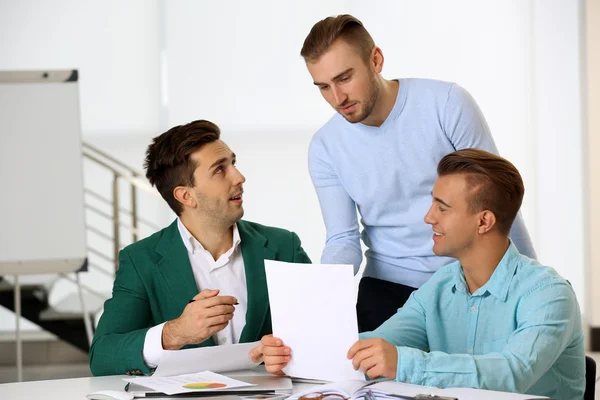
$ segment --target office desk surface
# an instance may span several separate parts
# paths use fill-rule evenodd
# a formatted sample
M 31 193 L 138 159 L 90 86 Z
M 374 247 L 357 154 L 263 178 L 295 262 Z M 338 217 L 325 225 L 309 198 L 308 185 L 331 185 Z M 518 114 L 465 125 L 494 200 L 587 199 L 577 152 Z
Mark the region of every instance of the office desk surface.
M 101 390 L 123 390 L 126 383 L 123 379 L 132 377 L 125 375 L 79 378 L 50 380 L 0 384 L 0 400 L 85 400 L 87 394 Z M 293 393 L 305 390 L 315 385 L 303 383 L 294 383 Z M 259 374 L 252 371 L 246 371 L 237 373 L 242 375 Z M 153 397 L 152 400 L 158 400 L 159 398 Z
M 13 383 L 0 384 L 0 400 L 86 400 L 86 395 L 92 392 L 103 390 L 123 390 L 126 383 L 123 379 L 131 377 L 126 375 L 117 375 L 113 376 L 92 377 Z M 464 396 L 460 396 L 461 400 L 478 399 L 476 400 L 487 399 L 516 400 L 526 398 L 532 398 L 536 396 L 527 396 L 511 393 L 494 392 L 479 390 Z M 246 375 L 264 375 L 268 373 L 262 371 L 252 370 L 248 371 L 238 371 L 226 374 L 232 377 Z M 311 383 L 293 383 L 293 393 L 298 393 L 315 386 Z M 166 397 L 162 398 L 152 397 L 152 400 L 174 399 Z

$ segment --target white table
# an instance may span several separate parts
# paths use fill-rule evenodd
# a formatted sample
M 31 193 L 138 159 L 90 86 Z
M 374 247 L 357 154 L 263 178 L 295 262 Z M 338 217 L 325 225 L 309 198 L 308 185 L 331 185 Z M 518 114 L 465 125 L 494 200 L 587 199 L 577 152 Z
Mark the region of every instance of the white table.
M 131 377 L 126 375 L 116 375 L 114 376 L 94 377 L 40 381 L 0 384 L 0 400 L 86 400 L 86 394 L 100 390 L 123 390 L 126 383 L 123 379 Z M 462 400 L 484 399 L 489 400 L 519 400 L 533 398 L 537 396 L 522 395 L 511 393 L 496 392 L 480 390 L 461 395 L 453 394 Z M 225 374 L 230 377 L 253 375 L 269 375 L 264 371 L 258 370 L 248 370 L 229 373 Z M 294 383 L 292 393 L 297 393 L 315 386 L 309 383 Z M 173 397 L 152 397 L 151 400 L 173 400 Z M 390 387 L 389 392 L 395 392 Z M 207 399 L 199 397 L 197 399 Z
M 0 384 L 0 400 L 85 400 L 87 394 L 101 390 L 123 390 L 126 383 L 123 379 L 132 377 L 125 375 L 117 375 L 113 376 L 94 377 L 24 382 Z M 314 385 L 302 383 L 294 383 L 293 393 L 308 389 Z M 247 375 L 260 374 L 259 372 L 249 371 L 239 371 L 237 375 Z M 152 397 L 153 400 L 157 400 L 161 398 Z M 231 374 L 227 373 L 228 377 L 236 374 Z M 164 399 L 174 399 L 165 397 Z

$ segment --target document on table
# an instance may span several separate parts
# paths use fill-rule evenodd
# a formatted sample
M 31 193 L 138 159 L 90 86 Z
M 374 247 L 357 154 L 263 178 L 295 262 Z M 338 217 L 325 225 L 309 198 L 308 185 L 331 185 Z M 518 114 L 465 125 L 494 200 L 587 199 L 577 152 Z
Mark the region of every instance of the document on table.
M 169 377 L 140 377 L 123 379 L 126 381 L 140 385 L 168 395 L 191 392 L 199 392 L 229 390 L 236 388 L 254 386 L 256 385 L 251 384 L 208 371 L 204 371 L 196 373 Z
M 292 349 L 291 360 L 283 371 L 289 376 L 330 381 L 338 381 L 365 378 L 362 373 L 353 369 L 351 360 L 347 360 L 347 352 L 358 339 L 358 328 L 355 305 L 356 300 L 353 267 L 349 265 L 328 265 L 287 263 L 269 260 L 265 260 L 265 264 L 273 330 L 273 335 L 281 339 L 285 345 Z
M 248 355 L 251 350 L 260 344 L 260 342 L 216 346 L 204 347 L 190 349 L 167 351 L 163 351 L 159 364 L 153 375 L 155 377 L 162 377 L 193 373 L 205 370 L 209 370 L 215 372 L 226 372 L 230 371 L 251 369 L 259 365 L 251 361 Z
M 338 382 L 312 387 L 297 393 L 288 398 L 288 400 L 297 400 L 304 395 L 318 393 L 337 394 L 341 398 L 347 398 L 351 400 L 367 399 L 388 400 L 396 400 L 395 395 L 419 398 L 434 398 L 437 396 L 448 399 L 471 400 L 514 400 L 547 399 L 547 397 L 536 396 L 513 393 L 464 388 L 443 388 L 431 387 L 388 381 L 378 382 L 350 381 Z

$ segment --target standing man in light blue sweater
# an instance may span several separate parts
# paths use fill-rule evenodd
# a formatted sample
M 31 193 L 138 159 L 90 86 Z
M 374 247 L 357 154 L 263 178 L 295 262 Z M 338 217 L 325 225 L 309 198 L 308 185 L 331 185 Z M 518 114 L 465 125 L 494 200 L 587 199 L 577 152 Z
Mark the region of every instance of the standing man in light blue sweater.
M 437 165 L 444 155 L 463 148 L 477 148 L 498 154 L 486 121 L 474 100 L 462 87 L 452 83 L 421 79 L 386 80 L 381 76 L 384 60 L 383 54 L 359 20 L 348 14 L 327 18 L 315 24 L 306 38 L 301 53 L 314 82 L 325 99 L 337 112 L 313 137 L 309 151 L 309 171 L 319 199 L 327 233 L 326 245 L 321 258 L 322 263 L 344 263 L 353 265 L 357 273 L 362 262 L 361 237 L 366 247 L 366 266 L 359 287 L 357 306 L 358 321 L 361 332 L 374 330 L 402 307 L 412 291 L 424 284 L 439 268 L 451 262 L 451 258 L 435 256 L 432 250 L 431 232 L 421 218 L 428 210 Z M 513 224 L 510 236 L 520 252 L 532 258 L 537 257 L 520 214 Z M 357 209 L 364 229 L 359 233 Z

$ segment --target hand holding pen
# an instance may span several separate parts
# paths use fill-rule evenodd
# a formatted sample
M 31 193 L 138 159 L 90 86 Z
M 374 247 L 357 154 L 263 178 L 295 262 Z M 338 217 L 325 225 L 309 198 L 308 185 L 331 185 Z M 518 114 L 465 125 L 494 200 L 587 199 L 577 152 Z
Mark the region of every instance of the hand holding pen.
M 238 304 L 237 298 L 230 296 L 218 296 L 220 290 L 205 289 L 197 295 L 188 303 L 179 317 L 166 323 L 163 328 L 162 335 L 162 347 L 166 350 L 176 350 L 188 344 L 195 344 L 200 343 L 225 328 L 232 318 L 235 310 L 234 305 Z

